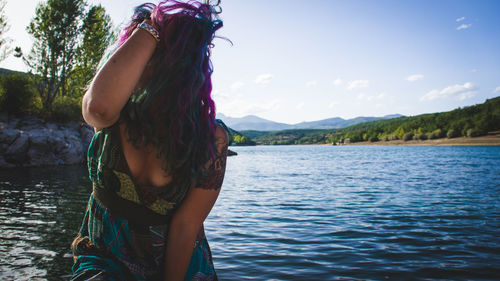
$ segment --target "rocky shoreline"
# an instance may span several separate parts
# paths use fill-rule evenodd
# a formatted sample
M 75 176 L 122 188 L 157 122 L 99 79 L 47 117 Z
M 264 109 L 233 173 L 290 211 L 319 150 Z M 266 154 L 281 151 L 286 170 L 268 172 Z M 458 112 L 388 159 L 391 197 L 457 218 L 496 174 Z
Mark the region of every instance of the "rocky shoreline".
M 0 113 L 0 168 L 29 167 L 33 167 L 63 165 L 81 165 L 86 164 L 86 156 L 89 144 L 94 134 L 93 128 L 83 122 L 50 123 L 34 117 L 9 117 Z M 235 151 L 228 150 L 228 156 L 238 155 Z
M 85 164 L 88 146 L 94 133 L 93 129 L 83 122 L 51 123 L 45 122 L 40 119 L 33 117 L 27 117 L 19 118 L 0 115 L 0 168 L 23 167 L 32 167 L 56 165 L 66 165 Z

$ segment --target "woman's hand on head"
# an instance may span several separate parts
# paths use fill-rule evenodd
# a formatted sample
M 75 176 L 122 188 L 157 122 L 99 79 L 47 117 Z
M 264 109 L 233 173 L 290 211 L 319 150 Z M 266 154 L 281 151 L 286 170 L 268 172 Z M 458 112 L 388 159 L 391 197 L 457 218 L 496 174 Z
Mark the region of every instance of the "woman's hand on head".
M 111 56 L 104 65 L 100 68 L 83 98 L 82 103 L 82 114 L 86 122 L 90 125 L 97 128 L 104 128 L 112 125 L 119 119 L 120 113 L 130 97 L 133 91 L 137 86 L 145 68 L 156 48 L 157 42 L 151 34 L 144 30 L 136 29 L 132 34 Z

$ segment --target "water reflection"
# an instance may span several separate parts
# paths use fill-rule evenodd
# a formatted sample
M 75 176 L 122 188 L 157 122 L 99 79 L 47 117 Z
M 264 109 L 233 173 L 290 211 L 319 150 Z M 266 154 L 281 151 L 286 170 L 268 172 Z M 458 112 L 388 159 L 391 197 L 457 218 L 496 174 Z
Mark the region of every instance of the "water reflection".
M 88 175 L 84 167 L 61 167 L 60 169 L 54 168 L 19 169 L 4 169 L 0 170 L 0 232 L 1 236 L 0 241 L 0 279 L 5 280 L 59 280 L 70 273 L 72 261 L 69 248 L 72 239 L 78 230 L 88 197 L 89 189 Z
M 204 225 L 212 249 L 215 265 L 221 280 L 400 280 L 405 279 L 500 280 L 500 200 L 500 147 L 359 147 L 291 146 L 287 147 L 236 147 L 239 156 L 228 159 L 226 178 L 219 199 Z M 18 169 L 0 170 L 0 280 L 60 280 L 69 274 L 72 263 L 69 246 L 80 225 L 90 190 L 90 185 L 85 167 L 61 167 L 42 169 Z

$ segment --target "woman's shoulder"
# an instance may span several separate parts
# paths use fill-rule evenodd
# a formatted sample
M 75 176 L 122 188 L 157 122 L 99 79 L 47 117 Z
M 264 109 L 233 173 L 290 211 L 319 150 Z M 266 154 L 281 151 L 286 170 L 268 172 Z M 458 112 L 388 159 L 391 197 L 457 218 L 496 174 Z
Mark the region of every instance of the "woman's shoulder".
M 218 140 L 224 140 L 228 145 L 232 143 L 233 139 L 233 136 L 231 131 L 222 120 L 218 119 L 216 119 L 216 133 L 215 131 L 216 142 L 216 144 Z

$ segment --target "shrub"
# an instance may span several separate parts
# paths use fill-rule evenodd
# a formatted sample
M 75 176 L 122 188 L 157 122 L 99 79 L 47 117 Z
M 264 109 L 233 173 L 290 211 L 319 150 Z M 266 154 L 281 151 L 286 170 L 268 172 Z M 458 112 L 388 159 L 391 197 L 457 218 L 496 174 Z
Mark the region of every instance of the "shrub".
M 483 134 L 482 133 L 480 130 L 479 130 L 475 128 L 472 128 L 467 130 L 467 137 L 477 137 Z
M 454 129 L 449 129 L 451 130 L 448 130 L 447 134 L 447 138 L 455 138 L 460 136 L 460 132 L 459 131 Z
M 235 134 L 233 138 L 235 146 L 236 145 L 255 145 L 255 142 L 251 140 L 247 137 L 243 135 L 237 134 Z M 295 139 L 294 144 L 298 144 L 296 140 Z
M 378 142 L 379 140 L 379 138 L 375 136 L 369 138 L 369 142 Z
M 427 135 L 424 133 L 419 133 L 421 134 L 416 134 L 414 137 L 415 140 L 427 140 Z
M 51 111 L 49 114 L 49 119 L 56 121 L 62 122 L 73 121 L 79 121 L 82 119 L 81 110 L 81 102 L 80 98 L 74 98 L 66 96 L 59 96 L 55 98 L 55 99 L 52 105 Z
M 403 135 L 402 139 L 405 141 L 407 141 L 412 140 L 412 139 L 414 136 L 414 134 L 410 132 L 411 133 L 407 133 Z
M 444 137 L 444 132 L 440 129 L 436 129 L 438 130 L 435 130 L 431 133 L 428 134 L 429 139 L 438 139 Z
M 41 102 L 34 90 L 31 80 L 27 75 L 19 73 L 15 73 L 13 74 L 7 75 L 0 78 L 0 83 L 1 87 L 0 94 L 0 111 L 15 115 L 37 113 L 41 106 Z

